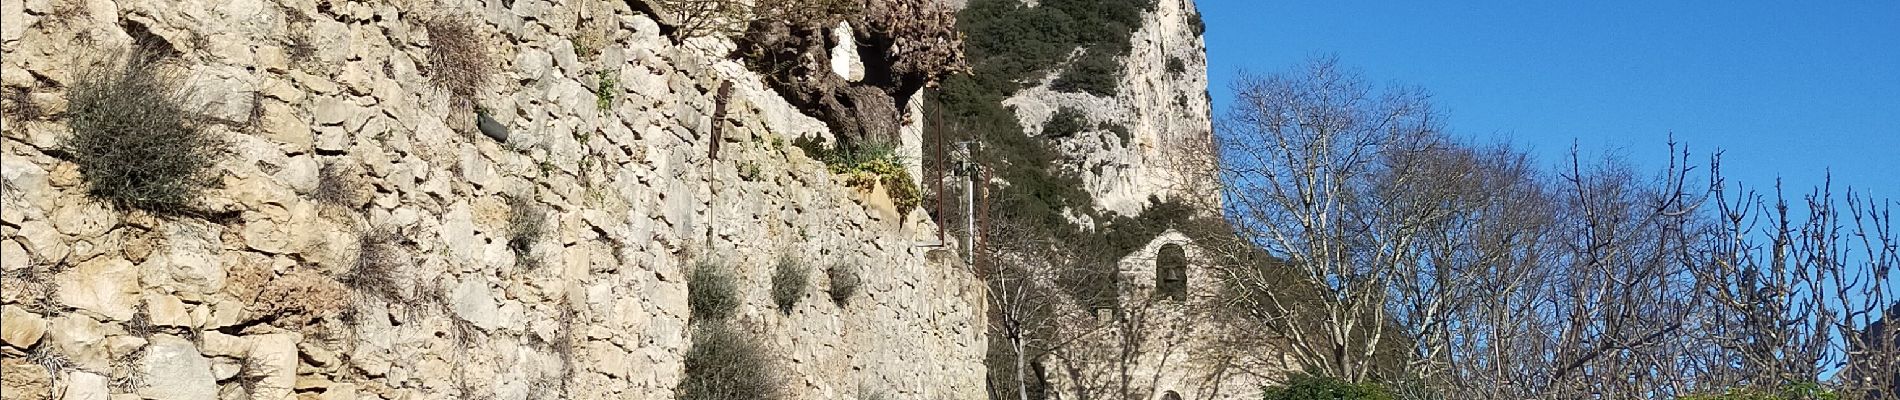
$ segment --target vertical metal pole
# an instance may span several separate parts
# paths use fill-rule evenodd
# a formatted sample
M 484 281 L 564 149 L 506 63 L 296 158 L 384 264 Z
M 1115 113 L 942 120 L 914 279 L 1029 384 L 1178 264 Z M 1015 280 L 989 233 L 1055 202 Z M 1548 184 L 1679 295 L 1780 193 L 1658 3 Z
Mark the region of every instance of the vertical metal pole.
M 936 201 L 937 205 L 937 223 L 939 240 L 938 245 L 947 245 L 946 232 L 947 214 L 945 214 L 945 207 L 946 185 L 944 181 L 944 172 L 949 164 L 945 158 L 943 144 L 945 132 L 942 127 L 942 109 L 931 116 L 934 132 L 937 164 L 934 172 L 937 189 Z M 928 106 L 928 102 L 923 103 Z M 930 111 L 926 109 L 926 114 Z
M 959 161 L 959 169 L 965 177 L 963 195 L 963 208 L 965 212 L 965 239 L 963 244 L 965 256 L 964 260 L 967 266 L 973 262 L 975 253 L 974 240 L 976 233 L 975 223 L 974 190 L 978 176 L 974 172 L 973 164 L 970 160 L 969 142 L 959 142 L 957 154 Z

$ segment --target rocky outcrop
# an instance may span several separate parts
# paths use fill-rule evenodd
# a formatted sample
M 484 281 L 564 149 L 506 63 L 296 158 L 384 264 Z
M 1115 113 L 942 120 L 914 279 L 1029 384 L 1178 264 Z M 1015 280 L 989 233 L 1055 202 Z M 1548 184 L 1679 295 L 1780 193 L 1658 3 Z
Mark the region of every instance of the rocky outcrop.
M 833 136 L 833 127 L 801 112 L 740 61 L 725 57 L 736 45 L 719 36 L 673 42 L 653 17 L 618 1 L 493 0 L 456 2 L 295 0 L 0 0 L 4 73 L 7 102 L 36 110 L 0 118 L 0 217 L 0 323 L 0 372 L 8 398 L 495 398 L 672 398 L 691 339 L 685 275 L 696 262 L 711 260 L 734 268 L 744 300 L 734 325 L 764 339 L 775 373 L 793 399 L 842 398 L 878 394 L 892 398 L 965 399 L 983 396 L 983 286 L 938 243 L 933 224 L 919 212 L 901 216 L 879 186 L 855 190 L 791 143 L 795 138 Z M 198 217 L 162 217 L 110 207 L 85 195 L 80 172 L 59 150 L 66 135 L 64 92 L 87 57 L 133 46 L 136 41 L 173 51 L 166 67 L 187 77 L 214 134 L 232 145 Z M 487 48 L 492 75 L 473 99 L 457 98 L 430 84 L 432 43 L 425 21 L 464 17 Z M 863 284 L 849 303 L 828 301 L 823 274 L 813 276 L 814 294 L 782 314 L 768 296 L 771 265 L 784 256 L 820 266 L 861 265 Z M 466 102 L 507 129 L 506 143 L 479 134 Z M 542 225 L 539 236 L 520 237 L 522 222 Z
M 1134 216 L 1149 204 L 1149 198 L 1178 199 L 1210 209 L 1219 209 L 1211 161 L 1206 155 L 1212 132 L 1205 49 L 1198 12 L 1192 0 L 1157 0 L 1154 11 L 1146 15 L 1130 41 L 1130 52 L 1120 60 L 1125 67 L 1114 97 L 1055 91 L 1050 86 L 1060 72 L 1051 72 L 1041 85 L 1023 90 L 1003 102 L 1014 109 L 1027 134 L 1039 133 L 1055 113 L 1065 107 L 1080 110 L 1094 128 L 1059 142 L 1058 147 L 1068 158 L 1067 168 L 1080 176 L 1098 209 Z M 1121 126 L 1130 134 L 1125 139 L 1106 127 Z

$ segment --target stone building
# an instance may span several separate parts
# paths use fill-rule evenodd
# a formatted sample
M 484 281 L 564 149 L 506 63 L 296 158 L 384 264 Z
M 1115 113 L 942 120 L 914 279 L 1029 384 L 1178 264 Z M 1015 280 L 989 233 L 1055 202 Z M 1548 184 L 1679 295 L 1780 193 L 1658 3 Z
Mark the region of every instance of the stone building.
M 1078 345 L 1060 351 L 1050 359 L 1054 390 L 1051 398 L 1070 399 L 1124 398 L 1158 400 L 1191 399 L 1252 399 L 1260 397 L 1262 386 L 1280 380 L 1290 363 L 1282 353 L 1260 343 L 1247 341 L 1246 327 L 1229 325 L 1214 309 L 1220 300 L 1220 282 L 1202 250 L 1186 234 L 1170 228 L 1118 262 L 1121 308 L 1095 311 L 1090 319 L 1068 321 L 1072 332 L 1095 332 Z

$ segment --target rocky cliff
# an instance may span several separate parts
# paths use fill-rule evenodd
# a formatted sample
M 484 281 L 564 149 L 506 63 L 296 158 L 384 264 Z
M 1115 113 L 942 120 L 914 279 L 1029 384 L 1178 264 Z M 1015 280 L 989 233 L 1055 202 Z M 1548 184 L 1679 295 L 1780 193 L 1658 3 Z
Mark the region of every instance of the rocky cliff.
M 618 1 L 489 0 L 452 2 L 300 0 L 2 0 L 0 4 L 5 100 L 0 221 L 0 374 L 6 399 L 407 398 L 673 398 L 694 339 L 687 278 L 700 263 L 732 268 L 741 302 L 732 326 L 762 339 L 771 370 L 793 398 L 982 398 L 985 336 L 983 285 L 943 247 L 924 213 L 893 205 L 886 184 L 853 184 L 789 142 L 805 137 L 829 137 L 829 127 L 793 106 L 731 52 L 737 45 L 719 36 L 674 41 L 654 14 Z M 196 214 L 162 215 L 117 207 L 89 196 L 83 174 L 62 145 L 71 135 L 67 95 L 84 67 L 136 46 L 167 54 L 161 68 L 184 76 L 208 131 L 230 145 Z M 473 92 L 446 90 L 431 79 L 452 68 L 430 53 L 448 44 L 430 29 L 438 21 L 463 21 L 488 52 L 489 84 Z M 812 265 L 811 292 L 783 313 L 770 301 L 772 266 L 784 258 Z M 828 268 L 856 268 L 864 284 L 848 301 L 830 302 Z M 1186 51 L 1158 36 L 1152 54 Z M 1126 116 L 1161 127 L 1169 116 Z
M 1153 10 L 1143 16 L 1142 24 L 1130 37 L 1128 55 L 1117 60 L 1126 68 L 1116 81 L 1113 96 L 1053 90 L 1052 85 L 1062 71 L 1053 71 L 1035 85 L 1003 101 L 1014 110 L 1027 134 L 1040 133 L 1061 108 L 1079 109 L 1091 128 L 1058 142 L 1057 146 L 1066 157 L 1069 170 L 1081 178 L 1097 209 L 1132 216 L 1140 213 L 1153 197 L 1206 205 L 1218 204 L 1213 187 L 1213 170 L 1202 152 L 1210 142 L 1212 132 L 1205 46 L 1200 17 L 1192 0 L 1156 0 Z

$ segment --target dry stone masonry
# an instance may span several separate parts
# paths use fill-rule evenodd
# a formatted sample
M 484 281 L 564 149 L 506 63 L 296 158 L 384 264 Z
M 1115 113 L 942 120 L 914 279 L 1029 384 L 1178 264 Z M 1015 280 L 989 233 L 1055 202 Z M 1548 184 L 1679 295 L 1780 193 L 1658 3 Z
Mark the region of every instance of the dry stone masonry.
M 762 339 L 790 398 L 970 399 L 983 397 L 984 287 L 938 238 L 921 210 L 900 214 L 881 186 L 856 190 L 791 144 L 793 138 L 830 136 L 824 123 L 802 114 L 729 54 L 734 44 L 718 37 L 672 41 L 652 15 L 618 1 L 64 0 L 0 0 L 1 81 L 10 111 L 0 123 L 0 216 L 0 388 L 8 399 L 668 399 L 681 378 L 683 353 L 692 345 L 685 276 L 696 262 L 711 261 L 733 268 L 744 300 L 734 325 Z M 183 75 L 212 132 L 232 146 L 198 215 L 163 217 L 109 206 L 86 195 L 80 170 L 63 156 L 65 91 L 83 66 L 138 44 L 168 52 L 165 68 Z M 449 17 L 467 20 L 491 57 L 493 74 L 475 98 L 459 98 L 431 84 L 433 44 L 425 23 Z M 771 265 L 783 256 L 817 266 L 860 265 L 863 284 L 848 303 L 829 301 L 824 273 L 814 271 L 812 294 L 782 314 L 768 296 Z M 476 132 L 476 109 L 508 131 L 505 143 Z M 916 126 L 899 135 L 915 144 Z M 523 237 L 523 224 L 542 227 Z

